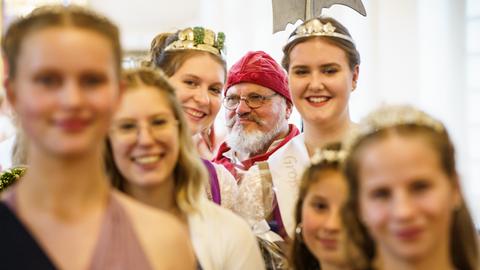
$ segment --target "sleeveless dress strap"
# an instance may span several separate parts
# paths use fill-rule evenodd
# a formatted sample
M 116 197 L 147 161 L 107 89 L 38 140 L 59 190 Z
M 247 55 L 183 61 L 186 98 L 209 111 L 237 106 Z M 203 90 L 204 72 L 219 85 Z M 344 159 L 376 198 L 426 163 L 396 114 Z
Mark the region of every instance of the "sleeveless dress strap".
M 209 173 L 210 186 L 212 197 L 212 201 L 217 204 L 221 206 L 221 195 L 219 182 L 216 170 L 214 166 L 210 161 L 203 159 L 202 160 L 207 169 Z

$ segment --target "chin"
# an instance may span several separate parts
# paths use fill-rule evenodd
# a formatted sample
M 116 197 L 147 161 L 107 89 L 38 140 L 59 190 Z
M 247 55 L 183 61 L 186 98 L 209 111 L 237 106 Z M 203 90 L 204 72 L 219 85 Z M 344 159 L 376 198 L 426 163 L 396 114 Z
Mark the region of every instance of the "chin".
M 426 247 L 418 246 L 401 246 L 403 247 L 399 247 L 391 249 L 395 254 L 394 255 L 403 260 L 410 261 L 414 262 L 427 256 L 429 256 L 428 251 L 424 248 Z

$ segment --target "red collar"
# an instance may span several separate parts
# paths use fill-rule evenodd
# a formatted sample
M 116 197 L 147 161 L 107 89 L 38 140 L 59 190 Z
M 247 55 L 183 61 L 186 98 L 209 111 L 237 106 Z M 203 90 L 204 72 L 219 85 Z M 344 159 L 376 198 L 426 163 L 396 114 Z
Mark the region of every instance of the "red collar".
M 269 157 L 271 155 L 281 147 L 301 132 L 293 124 L 289 124 L 289 132 L 286 137 L 284 137 L 282 141 L 274 148 L 267 152 L 250 158 L 242 162 L 242 166 L 247 170 L 251 167 L 258 162 L 267 160 Z M 220 146 L 216 156 L 212 161 L 216 163 L 224 165 L 235 177 L 238 181 L 237 173 L 234 165 L 229 158 L 225 157 L 223 154 L 231 149 L 224 141 Z

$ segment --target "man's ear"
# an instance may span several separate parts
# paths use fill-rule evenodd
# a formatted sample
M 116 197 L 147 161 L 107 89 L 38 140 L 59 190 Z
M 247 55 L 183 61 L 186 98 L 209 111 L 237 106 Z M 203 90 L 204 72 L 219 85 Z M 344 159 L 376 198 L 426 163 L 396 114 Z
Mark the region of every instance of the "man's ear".
M 291 101 L 285 100 L 286 104 L 286 115 L 285 117 L 287 121 L 290 117 L 293 109 L 293 105 Z

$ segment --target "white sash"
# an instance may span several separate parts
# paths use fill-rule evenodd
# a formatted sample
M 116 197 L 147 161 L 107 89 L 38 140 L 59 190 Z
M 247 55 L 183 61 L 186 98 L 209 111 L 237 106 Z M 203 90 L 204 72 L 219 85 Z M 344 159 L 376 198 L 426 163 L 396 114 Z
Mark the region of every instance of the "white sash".
M 309 157 L 304 140 L 304 134 L 299 134 L 269 157 L 268 162 L 274 188 L 284 227 L 289 236 L 293 238 L 295 227 L 295 205 L 297 201 L 300 179 L 305 169 L 309 164 Z

